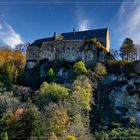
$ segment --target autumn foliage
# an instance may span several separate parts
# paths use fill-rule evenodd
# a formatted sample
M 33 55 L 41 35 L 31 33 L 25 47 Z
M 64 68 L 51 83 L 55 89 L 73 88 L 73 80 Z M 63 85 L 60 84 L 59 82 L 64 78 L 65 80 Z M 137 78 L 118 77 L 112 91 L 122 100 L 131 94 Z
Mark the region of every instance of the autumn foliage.
M 25 55 L 24 55 L 20 52 L 19 51 L 15 51 L 8 49 L 2 49 L 4 50 L 0 50 L 0 83 L 4 83 L 0 85 L 2 85 L 7 88 L 10 88 L 13 84 L 17 83 L 25 65 L 25 59 L 26 61 Z

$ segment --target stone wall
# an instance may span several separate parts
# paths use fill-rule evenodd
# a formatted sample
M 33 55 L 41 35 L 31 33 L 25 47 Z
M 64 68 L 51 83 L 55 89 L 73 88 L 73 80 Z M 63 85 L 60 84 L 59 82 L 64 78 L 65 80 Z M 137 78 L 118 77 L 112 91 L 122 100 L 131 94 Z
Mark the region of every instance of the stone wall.
M 35 66 L 39 65 L 40 60 L 46 59 L 49 61 L 59 60 L 60 61 L 62 60 L 70 62 L 74 62 L 80 60 L 81 60 L 87 64 L 99 61 L 104 61 L 105 57 L 105 53 L 103 51 L 99 53 L 98 50 L 98 48 L 96 46 L 87 44 L 85 46 L 85 41 L 81 40 L 53 40 L 55 41 L 43 42 L 41 47 L 35 46 L 29 46 L 27 50 L 27 68 L 32 68 Z

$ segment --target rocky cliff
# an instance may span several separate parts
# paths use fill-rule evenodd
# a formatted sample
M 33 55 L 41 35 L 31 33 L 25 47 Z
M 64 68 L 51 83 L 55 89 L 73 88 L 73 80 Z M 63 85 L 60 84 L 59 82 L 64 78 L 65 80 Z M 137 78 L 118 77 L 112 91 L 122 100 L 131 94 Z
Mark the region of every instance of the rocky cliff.
M 91 126 L 97 130 L 108 129 L 112 127 L 112 123 L 118 123 L 122 125 L 122 126 L 129 127 L 132 118 L 135 123 L 135 125 L 139 127 L 140 125 L 140 74 L 132 73 L 130 73 L 126 75 L 117 75 L 113 74 L 109 75 L 104 79 L 100 82 L 100 86 L 95 91 L 95 99 L 96 101 L 92 111 L 91 114 Z M 92 125 L 93 123 L 94 125 L 93 127 Z

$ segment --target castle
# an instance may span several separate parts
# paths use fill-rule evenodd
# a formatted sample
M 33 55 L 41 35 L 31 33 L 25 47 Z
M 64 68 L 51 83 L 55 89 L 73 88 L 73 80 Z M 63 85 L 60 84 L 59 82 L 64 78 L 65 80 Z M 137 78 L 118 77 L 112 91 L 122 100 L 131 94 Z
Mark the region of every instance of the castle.
M 27 47 L 27 62 L 26 64 L 27 68 L 33 68 L 40 65 L 41 60 L 45 60 L 49 62 L 56 61 L 63 61 L 74 62 L 80 60 L 81 60 L 86 64 L 94 63 L 99 62 L 103 62 L 111 58 L 109 57 L 111 56 L 109 52 L 110 48 L 110 39 L 109 32 L 107 28 L 103 28 L 105 29 L 98 29 L 82 31 L 75 31 L 75 29 L 74 28 L 72 32 L 63 33 L 59 34 L 59 35 L 55 33 L 52 37 L 47 38 L 39 39 L 35 41 Z M 94 43 L 91 42 L 91 40 L 94 40 Z M 103 47 L 98 47 L 101 46 Z

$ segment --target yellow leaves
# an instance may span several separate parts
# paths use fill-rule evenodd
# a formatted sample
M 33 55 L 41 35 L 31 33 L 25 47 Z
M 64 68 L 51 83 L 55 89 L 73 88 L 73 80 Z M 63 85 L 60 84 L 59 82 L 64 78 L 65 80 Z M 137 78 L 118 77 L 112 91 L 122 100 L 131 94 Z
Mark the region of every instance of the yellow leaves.
M 64 139 L 67 140 L 75 140 L 77 139 L 73 136 L 69 135 Z
M 0 56 L 1 60 L 0 58 L 0 63 L 8 63 L 12 64 L 16 66 L 16 63 L 19 62 L 18 64 L 20 64 L 24 65 L 26 60 L 25 54 L 24 56 L 21 52 L 17 51 L 15 51 L 8 49 L 2 49 L 4 50 L 0 50 Z
M 9 77 L 9 79 L 12 79 L 10 80 L 15 82 L 17 78 L 21 73 L 25 65 L 26 58 L 25 55 L 18 51 L 14 51 L 9 49 L 2 49 L 4 50 L 0 50 L 0 74 Z
M 48 96 L 48 101 L 51 102 L 49 101 L 54 102 L 52 101 L 56 102 L 62 100 L 66 97 L 67 97 L 69 93 L 68 94 L 68 89 L 58 84 L 53 83 L 49 84 L 46 82 L 44 82 L 41 86 L 40 90 L 41 94 L 41 95 L 45 95 L 46 99 Z
M 53 117 L 54 116 L 56 121 L 60 128 L 61 126 L 62 128 L 65 127 L 65 124 L 66 126 L 69 122 L 69 118 L 67 114 L 67 110 L 62 106 L 57 106 L 53 113 Z
M 47 124 L 48 129 L 52 132 L 55 132 L 53 133 L 57 135 L 55 136 L 62 136 L 65 132 L 66 134 L 66 128 L 69 124 L 69 116 L 68 116 L 66 108 L 64 108 L 60 103 L 59 105 L 54 103 L 51 103 L 44 108 L 45 120 L 44 122 Z
M 49 86 L 50 85 L 46 82 L 45 82 L 41 85 L 40 90 L 40 92 L 42 95 L 47 93 Z
M 74 81 L 73 85 L 72 96 L 75 100 L 82 108 L 88 110 L 86 111 L 90 111 L 91 107 L 92 91 L 92 85 L 90 80 L 85 76 L 80 76 Z
M 74 71 L 76 75 L 86 74 L 87 72 L 87 70 L 85 64 L 81 61 L 77 62 L 74 64 Z
M 99 62 L 95 68 L 95 73 L 100 76 L 105 76 L 107 74 L 107 70 L 105 66 L 102 64 L 100 63 Z

